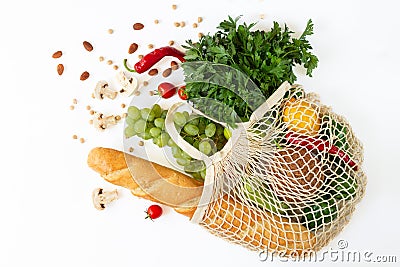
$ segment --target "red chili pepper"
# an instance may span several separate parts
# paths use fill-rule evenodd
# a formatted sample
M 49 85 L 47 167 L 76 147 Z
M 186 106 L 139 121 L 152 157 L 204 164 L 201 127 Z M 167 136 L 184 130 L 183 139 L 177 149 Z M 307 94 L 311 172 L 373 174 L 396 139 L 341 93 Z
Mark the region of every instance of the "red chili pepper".
M 334 155 L 338 155 L 342 160 L 355 170 L 359 169 L 358 168 L 356 164 L 346 153 L 327 141 L 307 136 L 301 135 L 292 132 L 288 132 L 285 136 L 289 143 L 293 144 L 297 144 L 307 148 L 307 149 L 311 150 L 316 149 L 319 151 L 323 152 L 327 152 Z
M 134 65 L 134 68 L 137 73 L 142 73 L 148 70 L 154 65 L 160 61 L 160 60 L 166 56 L 170 56 L 178 58 L 181 62 L 185 62 L 184 56 L 186 55 L 182 52 L 172 47 L 168 46 L 164 47 L 162 47 L 154 50 L 146 55 L 138 62 Z

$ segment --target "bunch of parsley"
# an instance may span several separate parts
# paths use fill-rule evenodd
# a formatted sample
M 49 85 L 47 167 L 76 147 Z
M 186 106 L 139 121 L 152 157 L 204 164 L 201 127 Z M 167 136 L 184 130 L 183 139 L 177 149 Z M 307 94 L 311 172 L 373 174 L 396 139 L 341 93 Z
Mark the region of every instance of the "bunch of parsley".
M 312 71 L 317 67 L 318 59 L 311 51 L 312 47 L 306 37 L 313 34 L 313 22 L 309 20 L 303 33 L 297 38 L 292 37 L 293 32 L 285 25 L 282 29 L 276 21 L 270 31 L 252 30 L 255 23 L 249 25 L 245 23 L 238 25 L 239 16 L 235 19 L 230 17 L 218 25 L 218 31 L 213 35 L 204 35 L 198 42 L 186 41 L 186 62 L 203 61 L 228 65 L 233 68 L 242 71 L 260 90 L 266 99 L 285 81 L 292 83 L 297 79 L 292 68 L 297 64 L 305 67 L 307 75 L 311 77 Z M 197 82 L 205 78 L 211 78 L 215 80 L 226 80 L 230 73 L 222 74 L 208 66 L 204 68 L 194 68 L 187 64 L 183 64 L 185 75 L 186 89 L 189 99 L 210 98 L 222 103 L 234 110 L 241 120 L 247 121 L 255 107 L 249 107 L 247 99 L 243 99 L 243 95 L 252 96 L 251 92 L 245 92 L 245 84 L 236 90 L 243 90 L 242 94 L 236 94 L 227 88 L 208 82 Z M 215 112 L 217 107 L 193 104 L 207 114 L 207 110 Z M 221 114 L 225 111 L 218 109 Z

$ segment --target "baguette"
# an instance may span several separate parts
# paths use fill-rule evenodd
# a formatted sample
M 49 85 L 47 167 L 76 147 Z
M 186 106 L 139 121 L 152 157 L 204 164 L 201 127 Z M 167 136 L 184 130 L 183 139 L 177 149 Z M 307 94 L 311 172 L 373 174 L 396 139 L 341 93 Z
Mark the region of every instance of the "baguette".
M 193 215 L 199 201 L 203 188 L 202 183 L 191 178 L 179 172 L 148 161 L 113 149 L 96 147 L 90 151 L 87 160 L 88 166 L 101 175 L 107 181 L 113 184 L 127 188 L 135 196 L 173 207 L 177 212 L 190 217 Z
M 201 183 L 179 172 L 124 153 L 113 149 L 105 148 L 94 148 L 88 155 L 88 165 L 110 183 L 127 188 L 136 196 L 173 207 L 175 211 L 191 218 L 196 210 L 203 188 Z M 302 253 L 311 250 L 315 243 L 315 236 L 302 225 L 277 216 L 270 213 L 260 214 L 236 200 L 226 195 L 211 203 L 201 223 L 213 233 L 235 243 L 246 244 L 251 250 L 276 250 L 286 255 L 293 253 Z

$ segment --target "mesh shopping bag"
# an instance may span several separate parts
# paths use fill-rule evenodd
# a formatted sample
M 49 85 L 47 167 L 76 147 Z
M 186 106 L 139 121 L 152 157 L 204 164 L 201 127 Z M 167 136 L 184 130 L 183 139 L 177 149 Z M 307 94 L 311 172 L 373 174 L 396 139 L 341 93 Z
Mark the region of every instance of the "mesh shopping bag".
M 363 148 L 345 118 L 336 114 L 328 107 L 321 104 L 316 94 L 306 94 L 302 87 L 285 82 L 267 99 L 255 109 L 248 122 L 237 123 L 228 142 L 222 150 L 211 156 L 207 156 L 186 142 L 179 134 L 179 128 L 173 123 L 173 114 L 184 105 L 189 107 L 193 112 L 228 127 L 227 123 L 205 114 L 192 106 L 179 102 L 169 109 L 166 119 L 166 130 L 177 145 L 195 160 L 203 162 L 206 170 L 203 192 L 197 209 L 191 220 L 203 226 L 213 234 L 226 240 L 256 251 L 279 251 L 282 255 L 291 256 L 318 250 L 324 246 L 338 234 L 350 219 L 356 205 L 364 195 L 366 184 L 366 177 L 361 167 L 363 160 Z

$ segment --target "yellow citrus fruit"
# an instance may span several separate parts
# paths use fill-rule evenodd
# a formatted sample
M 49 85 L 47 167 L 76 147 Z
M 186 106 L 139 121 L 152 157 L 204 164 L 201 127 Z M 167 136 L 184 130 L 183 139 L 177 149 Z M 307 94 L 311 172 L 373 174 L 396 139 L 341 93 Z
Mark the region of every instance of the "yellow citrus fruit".
M 291 98 L 285 105 L 283 112 L 283 121 L 287 123 L 289 129 L 296 132 L 303 134 L 313 135 L 317 134 L 320 128 L 321 123 L 318 112 L 314 105 L 307 101 L 303 99 L 297 99 Z

